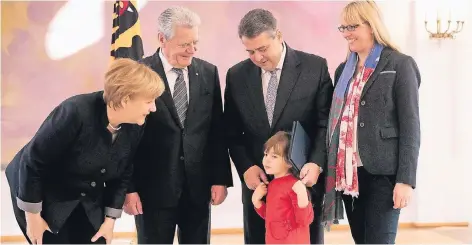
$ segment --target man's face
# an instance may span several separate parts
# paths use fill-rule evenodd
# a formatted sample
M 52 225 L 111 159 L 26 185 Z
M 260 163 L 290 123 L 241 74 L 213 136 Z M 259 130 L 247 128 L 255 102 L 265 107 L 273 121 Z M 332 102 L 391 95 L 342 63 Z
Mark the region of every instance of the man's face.
M 161 45 L 163 53 L 166 58 L 171 65 L 176 68 L 184 68 L 190 65 L 193 57 L 197 51 L 198 35 L 198 28 L 196 27 L 191 28 L 183 26 L 177 26 L 174 30 L 174 35 L 171 39 L 167 40 L 162 33 L 158 34 L 159 41 Z
M 264 32 L 253 38 L 248 38 L 244 36 L 241 39 L 244 46 L 245 46 L 250 58 L 254 64 L 265 70 L 271 71 L 275 69 L 281 57 L 282 51 L 282 39 L 281 34 L 278 30 L 275 35 L 275 36 L 268 32 Z

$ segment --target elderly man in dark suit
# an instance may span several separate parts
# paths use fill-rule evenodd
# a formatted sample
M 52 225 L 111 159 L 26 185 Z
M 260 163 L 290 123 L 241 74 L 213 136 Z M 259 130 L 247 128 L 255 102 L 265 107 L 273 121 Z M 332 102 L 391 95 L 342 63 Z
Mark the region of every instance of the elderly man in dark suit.
M 329 74 L 326 59 L 317 56 L 292 49 L 283 41 L 281 32 L 277 27 L 277 21 L 269 11 L 261 9 L 250 10 L 239 23 L 239 35 L 249 55 L 249 59 L 243 61 L 228 69 L 225 96 L 225 122 L 230 154 L 242 181 L 244 216 L 244 231 L 245 243 L 254 244 L 264 244 L 265 226 L 264 221 L 257 215 L 251 202 L 251 197 L 254 189 L 262 182 L 268 181 L 262 167 L 263 145 L 268 138 L 280 130 L 290 131 L 294 121 L 300 121 L 313 141 L 313 148 L 308 160 L 301 172 L 301 179 L 308 186 L 314 186 L 313 199 L 315 215 L 315 221 L 310 225 L 311 243 L 324 243 L 323 230 L 320 224 L 321 203 L 323 195 L 323 183 L 317 181 L 327 157 L 326 148 L 326 129 L 333 89 L 332 81 Z
M 141 61 L 148 65 L 164 79 L 166 89 L 161 98 L 156 101 L 157 111 L 149 115 L 142 141 L 138 149 L 135 161 L 134 186 L 129 189 L 124 210 L 135 216 L 138 238 L 138 243 L 173 244 L 176 225 L 178 226 L 179 243 L 195 243 L 204 244 L 209 243 L 210 215 L 210 204 L 219 205 L 226 199 L 227 187 L 232 186 L 231 166 L 223 132 L 223 114 L 220 84 L 217 67 L 206 61 L 193 57 L 197 49 L 199 18 L 194 12 L 182 7 L 172 7 L 165 10 L 158 18 L 158 37 L 161 47 L 151 56 L 145 58 Z

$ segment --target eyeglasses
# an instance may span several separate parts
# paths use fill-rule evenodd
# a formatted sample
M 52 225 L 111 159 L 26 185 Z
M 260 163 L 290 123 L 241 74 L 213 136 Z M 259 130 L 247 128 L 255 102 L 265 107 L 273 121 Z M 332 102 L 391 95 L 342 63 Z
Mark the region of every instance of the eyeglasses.
M 338 30 L 342 33 L 347 30 L 348 31 L 354 31 L 358 26 L 359 28 L 360 24 L 356 24 L 354 25 L 348 25 L 346 26 L 342 25 L 338 27 Z

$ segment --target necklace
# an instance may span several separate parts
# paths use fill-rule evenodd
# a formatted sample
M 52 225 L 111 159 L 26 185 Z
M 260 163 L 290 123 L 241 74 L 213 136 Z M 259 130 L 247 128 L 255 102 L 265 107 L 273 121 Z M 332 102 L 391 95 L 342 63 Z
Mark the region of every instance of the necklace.
M 117 127 L 119 128 L 114 128 L 109 122 L 109 126 L 114 130 L 117 131 L 121 129 L 121 126 Z

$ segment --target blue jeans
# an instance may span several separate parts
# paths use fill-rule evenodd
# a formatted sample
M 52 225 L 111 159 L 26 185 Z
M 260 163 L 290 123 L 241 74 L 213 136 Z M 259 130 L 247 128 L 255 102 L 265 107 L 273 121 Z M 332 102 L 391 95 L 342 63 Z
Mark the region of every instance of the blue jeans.
M 397 232 L 400 213 L 400 209 L 393 209 L 393 191 L 395 184 L 395 176 L 377 175 L 373 175 L 367 172 L 363 167 L 358 167 L 359 193 L 359 198 L 353 198 L 347 195 L 343 195 L 343 199 L 352 236 L 356 244 L 394 244 Z

